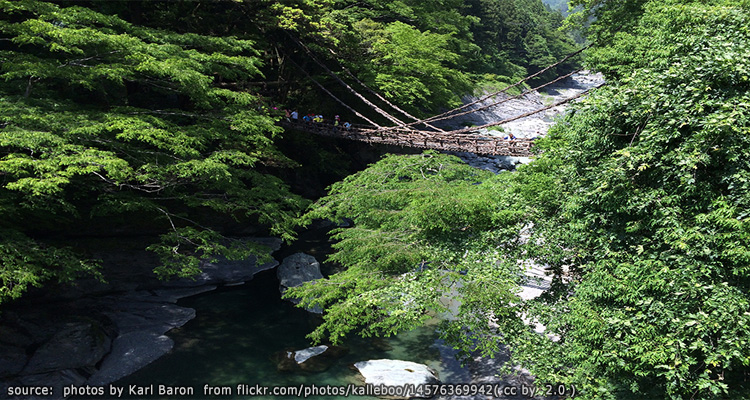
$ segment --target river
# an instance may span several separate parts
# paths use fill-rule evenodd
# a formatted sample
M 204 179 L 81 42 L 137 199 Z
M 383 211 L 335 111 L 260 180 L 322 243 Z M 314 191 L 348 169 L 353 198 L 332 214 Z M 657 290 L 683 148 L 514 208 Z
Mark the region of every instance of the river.
M 346 353 L 323 372 L 279 372 L 274 356 L 280 352 L 305 348 L 311 345 L 306 337 L 320 321 L 320 316 L 295 307 L 290 302 L 281 300 L 275 270 L 260 272 L 250 281 L 242 285 L 223 288 L 180 300 L 177 305 L 196 309 L 196 317 L 181 327 L 168 332 L 176 344 L 171 352 L 133 374 L 114 383 L 120 387 L 159 385 L 193 388 L 193 395 L 180 398 L 205 398 L 206 385 L 216 388 L 223 387 L 230 394 L 219 398 L 248 398 L 238 394 L 237 386 L 243 384 L 268 386 L 333 385 L 362 384 L 357 372 L 352 366 L 355 362 L 373 359 L 396 359 L 423 363 L 436 370 L 443 382 L 467 382 L 470 378 L 468 369 L 463 369 L 453 357 L 455 352 L 443 345 L 432 326 L 382 339 L 351 337 L 342 345 Z M 298 241 L 274 254 L 279 260 L 294 252 L 303 251 L 316 256 L 321 262 L 330 250 L 324 230 L 314 230 L 303 233 Z M 294 398 L 260 396 L 252 398 L 263 399 Z M 322 263 L 324 273 L 335 266 Z M 208 389 L 211 393 L 220 389 Z

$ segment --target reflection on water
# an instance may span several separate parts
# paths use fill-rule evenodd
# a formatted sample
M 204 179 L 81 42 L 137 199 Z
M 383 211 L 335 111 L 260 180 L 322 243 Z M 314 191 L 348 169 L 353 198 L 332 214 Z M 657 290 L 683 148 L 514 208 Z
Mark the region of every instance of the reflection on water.
M 149 385 L 186 386 L 195 388 L 193 398 L 205 398 L 204 385 L 231 387 L 231 395 L 210 398 L 247 398 L 236 393 L 238 384 L 271 386 L 330 385 L 360 384 L 357 371 L 352 366 L 355 362 L 373 359 L 389 358 L 423 363 L 438 371 L 440 378 L 445 382 L 468 382 L 467 373 L 456 366 L 451 350 L 435 345 L 437 335 L 432 328 L 423 328 L 390 338 L 376 339 L 351 338 L 344 345 L 349 351 L 324 372 L 280 372 L 273 354 L 287 350 L 298 350 L 311 346 L 305 336 L 320 322 L 320 317 L 297 308 L 280 298 L 275 270 L 259 273 L 252 281 L 240 286 L 231 287 L 181 300 L 179 305 L 196 309 L 197 317 L 185 325 L 167 333 L 175 342 L 175 348 L 170 353 L 132 375 L 113 384 L 118 386 L 137 385 L 142 386 Z M 276 257 L 281 258 L 298 249 L 291 248 Z M 326 253 L 309 247 L 303 251 L 310 253 Z M 254 399 L 284 398 L 258 396 Z M 317 259 L 323 259 L 323 254 L 316 254 Z

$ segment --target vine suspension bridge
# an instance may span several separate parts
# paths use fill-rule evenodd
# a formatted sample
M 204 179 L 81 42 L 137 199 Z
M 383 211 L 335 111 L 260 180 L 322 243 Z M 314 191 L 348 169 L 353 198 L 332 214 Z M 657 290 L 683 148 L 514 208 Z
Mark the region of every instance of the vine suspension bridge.
M 474 153 L 484 155 L 521 156 L 530 156 L 533 139 L 512 138 L 508 139 L 478 134 L 478 130 L 508 123 L 562 105 L 582 96 L 604 84 L 599 85 L 546 106 L 508 118 L 482 125 L 447 131 L 434 126 L 433 122 L 450 119 L 484 110 L 524 96 L 537 90 L 553 84 L 580 72 L 580 69 L 558 77 L 549 82 L 476 108 L 471 107 L 506 92 L 551 69 L 585 50 L 588 46 L 568 55 L 538 72 L 500 90 L 483 96 L 477 100 L 434 116 L 423 119 L 416 118 L 387 100 L 364 84 L 346 68 L 341 67 L 352 79 L 381 101 L 413 121 L 405 123 L 382 109 L 355 90 L 321 62 L 307 46 L 296 38 L 291 38 L 306 52 L 308 57 L 320 66 L 334 79 L 373 110 L 392 122 L 395 126 L 382 126 L 372 121 L 338 98 L 289 57 L 289 61 L 322 90 L 347 109 L 368 124 L 353 124 L 349 127 L 335 126 L 331 123 L 305 122 L 290 119 L 282 120 L 281 124 L 286 127 L 324 136 L 343 138 L 375 144 L 384 144 L 415 148 Z

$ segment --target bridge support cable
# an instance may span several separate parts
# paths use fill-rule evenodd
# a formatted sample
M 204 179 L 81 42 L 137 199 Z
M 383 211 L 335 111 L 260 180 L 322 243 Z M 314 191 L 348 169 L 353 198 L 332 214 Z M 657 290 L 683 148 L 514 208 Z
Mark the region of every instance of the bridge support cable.
M 577 73 L 583 70 L 579 69 L 564 75 L 560 76 L 553 80 L 542 85 L 527 90 L 517 95 L 506 98 L 478 108 L 447 116 L 440 118 L 433 119 L 432 121 L 437 121 L 446 119 L 450 119 L 461 116 L 485 110 L 492 107 L 508 102 L 515 99 L 519 99 L 526 95 L 550 85 L 569 77 L 576 73 Z
M 527 90 L 517 95 L 509 97 L 475 109 L 473 109 L 459 113 L 440 117 L 438 116 L 427 118 L 431 122 L 445 120 L 481 111 L 504 103 L 512 100 L 521 98 L 526 95 L 545 87 L 553 84 L 561 80 L 569 77 L 576 73 L 577 73 L 583 70 L 579 69 L 564 75 L 562 75 L 553 80 L 533 88 Z M 407 124 L 409 126 L 418 124 L 418 121 Z M 394 128 L 387 127 L 383 130 L 388 130 Z M 477 104 L 475 102 L 471 104 Z
M 420 119 L 403 110 L 396 105 L 392 103 L 379 94 L 369 87 L 363 82 L 358 79 L 349 69 L 339 62 L 340 67 L 347 73 L 347 75 L 360 85 L 366 90 L 393 109 L 399 112 L 410 119 L 416 121 Z M 430 128 L 440 132 L 444 132 L 445 131 L 426 122 L 422 122 L 422 124 Z M 333 50 L 329 48 L 329 51 L 335 58 L 337 55 Z M 414 125 L 413 122 L 405 125 L 410 126 Z
M 303 49 L 312 60 L 320 66 L 332 77 L 349 91 L 365 103 L 375 111 L 382 115 L 392 122 L 402 127 L 407 126 L 404 122 L 396 118 L 380 108 L 359 93 L 341 79 L 319 60 L 307 46 L 298 39 L 287 32 L 290 37 L 294 41 Z
M 586 50 L 594 44 L 592 43 L 574 52 L 567 55 L 555 63 L 550 65 L 534 74 L 528 76 L 519 81 L 500 90 L 483 96 L 475 101 L 463 105 L 434 116 L 416 121 L 413 123 L 408 124 L 410 125 L 419 123 L 432 122 L 438 120 L 453 118 L 449 115 L 474 105 L 499 94 L 504 93 L 513 88 L 520 85 L 533 78 L 538 76 Z
M 570 97 L 557 102 L 548 106 L 532 111 L 516 116 L 499 121 L 486 124 L 457 130 L 450 131 L 447 133 L 456 134 L 461 134 L 466 133 L 507 123 L 553 108 L 569 102 L 578 98 L 593 90 L 597 89 L 605 85 L 607 83 L 603 83 Z
M 362 119 L 366 121 L 373 126 L 377 127 L 379 130 L 383 127 L 372 121 L 348 105 L 337 97 L 311 76 L 305 69 L 300 66 L 289 57 L 286 59 L 305 74 L 304 75 L 314 83 L 322 90 L 339 103 L 355 114 L 357 116 Z

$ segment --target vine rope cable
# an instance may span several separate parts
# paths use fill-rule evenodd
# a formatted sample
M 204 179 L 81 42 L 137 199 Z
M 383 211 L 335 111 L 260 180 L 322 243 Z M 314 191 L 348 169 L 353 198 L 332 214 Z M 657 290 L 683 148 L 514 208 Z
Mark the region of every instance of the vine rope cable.
M 517 95 L 509 97 L 475 109 L 473 109 L 456 114 L 439 117 L 433 117 L 427 120 L 431 122 L 454 118 L 484 110 L 515 99 L 518 99 L 528 94 L 557 82 L 583 70 L 579 69 L 564 75 L 560 76 L 551 81 L 536 87 L 527 90 Z M 407 126 L 410 126 L 421 123 L 419 121 L 408 123 Z M 384 127 L 383 130 L 395 129 L 399 127 Z
M 300 66 L 289 57 L 286 58 L 301 71 L 305 74 L 305 76 L 309 79 L 330 96 L 335 100 L 351 111 L 357 116 L 366 121 L 373 126 L 377 127 L 379 129 L 383 127 L 374 122 L 369 119 L 351 107 L 337 97 L 311 76 L 305 69 Z
M 380 108 L 355 90 L 352 87 L 342 80 L 318 59 L 309 48 L 296 38 L 287 32 L 290 38 L 302 48 L 314 62 L 320 66 L 333 78 L 350 92 L 367 104 L 370 107 L 377 112 L 385 117 L 392 122 L 400 126 L 405 126 L 405 123 L 396 118 Z

